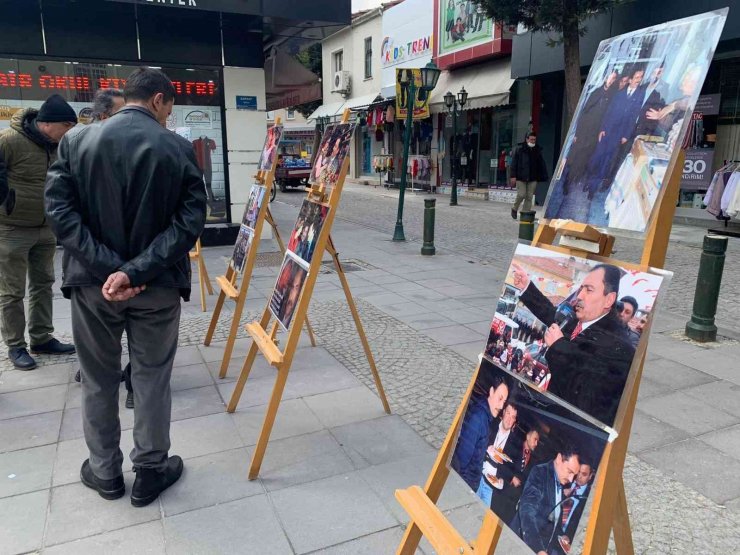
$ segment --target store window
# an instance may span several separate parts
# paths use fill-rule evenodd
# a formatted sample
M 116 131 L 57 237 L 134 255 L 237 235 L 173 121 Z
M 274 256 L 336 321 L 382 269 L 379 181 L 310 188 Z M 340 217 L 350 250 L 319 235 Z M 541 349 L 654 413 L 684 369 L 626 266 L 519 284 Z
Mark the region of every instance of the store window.
M 364 76 L 366 80 L 372 78 L 372 37 L 366 37 L 364 43 Z
M 61 94 L 77 112 L 80 125 L 91 123 L 92 102 L 96 90 L 107 88 L 123 89 L 127 77 L 136 67 L 109 63 L 100 64 L 41 60 L 23 60 L 0 58 L 0 129 L 9 127 L 14 114 L 26 108 L 38 108 L 52 93 Z M 167 121 L 167 128 L 192 142 L 208 191 L 208 223 L 223 223 L 227 221 L 226 183 L 223 144 L 222 114 L 220 98 L 220 79 L 218 70 L 189 70 L 164 67 L 163 71 L 171 78 L 176 90 L 175 104 L 172 113 Z

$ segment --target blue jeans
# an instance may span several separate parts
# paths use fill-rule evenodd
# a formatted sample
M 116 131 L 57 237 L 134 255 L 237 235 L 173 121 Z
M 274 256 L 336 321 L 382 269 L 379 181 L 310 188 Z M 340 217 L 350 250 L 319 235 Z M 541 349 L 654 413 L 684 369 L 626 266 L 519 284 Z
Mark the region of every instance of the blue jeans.
M 492 488 L 486 481 L 482 476 L 481 480 L 478 488 L 476 494 L 479 498 L 483 500 L 487 507 L 491 507 L 492 495 Z

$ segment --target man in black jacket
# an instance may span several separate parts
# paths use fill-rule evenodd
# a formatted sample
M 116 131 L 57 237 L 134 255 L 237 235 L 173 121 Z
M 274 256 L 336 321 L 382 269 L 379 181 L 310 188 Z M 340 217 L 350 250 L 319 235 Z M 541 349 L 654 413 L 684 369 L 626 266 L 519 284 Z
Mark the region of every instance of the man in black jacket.
M 511 168 L 511 185 L 517 185 L 517 195 L 511 211 L 512 218 L 516 220 L 519 206 L 523 202 L 523 208 L 525 212 L 530 211 L 532 207 L 531 202 L 534 195 L 537 182 L 548 180 L 548 175 L 541 148 L 536 143 L 536 134 L 531 132 L 527 134 L 526 142 L 518 147 L 514 155 Z
M 168 457 L 171 408 L 170 376 L 177 347 L 180 313 L 180 297 L 189 301 L 191 278 L 188 254 L 204 227 L 206 208 L 205 186 L 190 143 L 164 128 L 174 102 L 175 89 L 169 79 L 160 70 L 141 68 L 131 73 L 124 90 L 126 106 L 106 122 L 94 123 L 60 144 L 58 161 L 49 169 L 46 192 L 46 212 L 56 235 L 64 247 L 62 292 L 72 300 L 72 324 L 82 372 L 82 406 L 84 434 L 91 457 L 82 464 L 81 481 L 107 499 L 117 499 L 124 494 L 117 397 L 121 375 L 121 339 L 124 329 L 128 337 L 135 402 L 134 445 L 131 457 L 136 475 L 130 499 L 134 506 L 146 506 L 180 477 L 184 464 L 179 456 Z
M 621 270 L 615 266 L 607 264 L 599 264 L 588 273 L 581 284 L 576 298 L 575 311 L 577 319 L 573 326 L 567 325 L 562 330 L 555 321 L 556 307 L 533 285 L 527 272 L 513 261 L 514 285 L 522 291 L 520 301 L 531 311 L 533 315 L 547 326 L 544 338 L 547 349 L 545 356 L 552 376 L 549 391 L 591 415 L 610 427 L 613 423 L 635 352 L 616 310 Z

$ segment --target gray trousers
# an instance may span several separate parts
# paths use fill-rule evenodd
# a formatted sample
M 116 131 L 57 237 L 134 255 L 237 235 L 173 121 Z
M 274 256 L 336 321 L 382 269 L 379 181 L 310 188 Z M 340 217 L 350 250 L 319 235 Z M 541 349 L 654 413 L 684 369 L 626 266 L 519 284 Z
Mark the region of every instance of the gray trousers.
M 24 306 L 24 298 L 28 281 L 28 328 L 31 346 L 41 345 L 51 339 L 54 329 L 52 323 L 53 294 L 52 287 L 55 281 L 54 266 L 54 258 L 56 247 L 56 240 L 49 226 L 33 227 L 11 226 L 0 223 L 0 332 L 8 348 L 26 347 L 25 335 L 26 321 Z
M 532 199 L 535 193 L 535 190 L 537 183 L 536 181 L 525 182 L 517 180 L 516 183 L 517 193 L 513 208 L 517 211 L 523 200 L 523 212 L 531 211 L 532 207 Z
M 166 467 L 170 442 L 171 395 L 170 382 L 172 367 L 177 347 L 181 306 L 178 289 L 150 287 L 132 299 L 122 302 L 109 302 L 105 300 L 99 286 L 75 288 L 72 294 L 72 325 L 81 371 L 83 429 L 90 456 L 90 466 L 99 479 L 111 479 L 121 475 L 123 455 L 120 449 L 119 390 L 121 378 L 121 340 L 124 329 L 128 338 L 135 406 L 133 435 L 134 447 L 130 455 L 134 467 L 153 468 L 162 470 Z

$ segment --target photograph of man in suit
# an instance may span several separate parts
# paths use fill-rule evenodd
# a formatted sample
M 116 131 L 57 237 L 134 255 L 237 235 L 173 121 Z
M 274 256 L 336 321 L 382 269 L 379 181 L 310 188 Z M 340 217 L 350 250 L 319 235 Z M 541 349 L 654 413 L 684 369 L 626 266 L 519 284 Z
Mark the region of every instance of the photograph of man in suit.
M 562 505 L 567 499 L 564 495 L 564 487 L 570 485 L 580 470 L 580 456 L 574 447 L 563 447 L 554 459 L 533 467 L 525 484 L 516 513 L 510 525 L 514 532 L 538 555 L 551 555 L 552 549 L 558 542 L 557 537 L 561 529 Z
M 534 454 L 539 444 L 541 434 L 537 427 L 533 427 L 525 434 L 518 430 L 510 444 L 514 453 L 511 457 L 513 462 L 506 465 L 502 465 L 497 474 L 503 481 L 502 491 L 495 491 L 491 500 L 490 507 L 503 522 L 510 522 L 516 511 L 516 507 L 522 492 L 522 486 L 526 481 L 533 465 Z
M 491 426 L 494 421 L 500 414 L 509 395 L 510 388 L 506 380 L 500 375 L 494 377 L 492 383 L 485 394 L 472 394 L 467 408 L 456 447 L 451 460 L 451 467 L 459 474 L 472 490 L 476 491 L 480 483 L 481 471 L 486 453 Z M 490 368 L 490 363 L 484 360 L 481 364 L 480 373 L 484 373 L 486 365 Z
M 575 322 L 565 324 L 564 330 L 555 322 L 556 308 L 532 282 L 526 270 L 513 260 L 513 285 L 522 292 L 519 299 L 530 312 L 547 327 L 544 338 L 547 349 L 545 355 L 551 375 L 549 391 L 608 425 L 612 426 L 635 352 L 616 308 L 622 270 L 612 264 L 599 264 L 591 269 L 580 285 L 574 299 Z
M 588 198 L 593 199 L 597 192 L 607 190 L 611 184 L 613 175 L 629 150 L 636 135 L 637 121 L 642 108 L 645 90 L 640 86 L 644 75 L 644 67 L 635 64 L 628 73 L 630 78 L 626 87 L 615 94 L 603 117 L 598 135 L 594 138 L 598 143 L 588 165 L 588 173 L 592 176 L 588 189 Z
M 505 477 L 499 473 L 508 474 L 504 469 L 511 464 L 518 451 L 515 445 L 515 435 L 513 431 L 517 420 L 517 407 L 510 403 L 505 407 L 501 418 L 494 422 L 490 432 L 490 437 L 482 468 L 480 481 L 476 494 L 490 507 L 495 487 L 497 494 L 505 481 Z M 500 455 L 503 453 L 511 462 L 506 460 Z
M 559 555 L 567 555 L 582 516 L 591 487 L 595 472 L 591 464 L 585 461 L 581 461 L 580 469 L 571 485 L 563 490 L 563 495 L 565 499 L 562 503 L 561 508 L 560 523 L 561 529 L 557 544 L 555 544 L 555 552 Z

